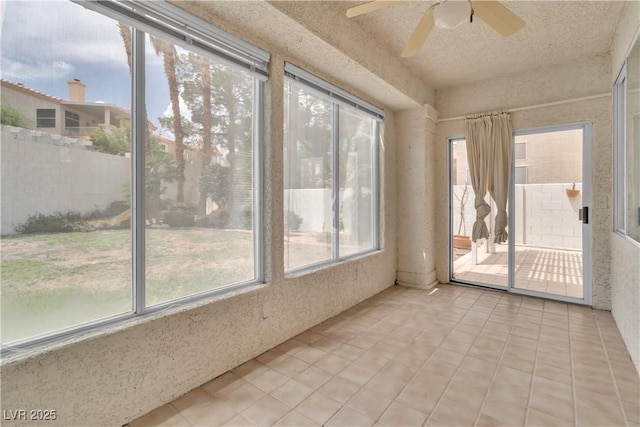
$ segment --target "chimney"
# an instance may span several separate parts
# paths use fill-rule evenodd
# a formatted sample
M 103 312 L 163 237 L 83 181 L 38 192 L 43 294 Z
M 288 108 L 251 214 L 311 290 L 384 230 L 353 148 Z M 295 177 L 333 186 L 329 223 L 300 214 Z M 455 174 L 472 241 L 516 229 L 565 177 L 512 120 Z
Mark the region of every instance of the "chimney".
M 68 82 L 68 97 L 69 101 L 74 102 L 80 102 L 85 103 L 85 87 L 87 86 L 78 79 L 74 79 L 69 81 Z

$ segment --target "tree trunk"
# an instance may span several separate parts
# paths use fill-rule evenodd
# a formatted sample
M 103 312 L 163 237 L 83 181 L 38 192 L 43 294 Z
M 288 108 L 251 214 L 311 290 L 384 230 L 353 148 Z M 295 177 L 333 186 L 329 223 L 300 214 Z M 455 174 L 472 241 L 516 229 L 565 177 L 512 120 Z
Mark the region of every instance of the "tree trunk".
M 201 178 L 205 176 L 210 165 L 212 154 L 212 134 L 211 130 L 212 122 L 211 99 L 210 63 L 204 56 L 201 60 L 202 81 L 203 99 L 203 111 L 202 124 L 203 128 L 201 154 Z M 201 187 L 200 191 L 198 211 L 198 215 L 206 215 L 206 208 L 207 194 Z
M 184 203 L 185 162 L 184 153 L 184 134 L 182 128 L 179 101 L 179 91 L 175 66 L 175 49 L 170 43 L 164 42 L 162 48 L 164 69 L 168 80 L 171 104 L 172 106 L 174 138 L 175 138 L 176 163 L 177 167 L 177 192 L 176 201 L 179 203 Z

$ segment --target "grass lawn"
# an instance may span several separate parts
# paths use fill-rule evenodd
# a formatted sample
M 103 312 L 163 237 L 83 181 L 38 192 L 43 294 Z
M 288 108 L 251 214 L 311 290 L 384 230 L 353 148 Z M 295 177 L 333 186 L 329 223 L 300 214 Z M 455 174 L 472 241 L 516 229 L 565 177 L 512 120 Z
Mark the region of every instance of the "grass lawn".
M 1 251 L 0 277 L 1 283 L 1 341 L 4 343 L 131 311 L 131 235 L 129 230 L 111 230 L 106 231 L 4 236 L 0 237 Z M 250 231 L 201 228 L 178 229 L 146 229 L 146 289 L 148 306 L 211 289 L 252 279 L 254 275 L 253 236 Z

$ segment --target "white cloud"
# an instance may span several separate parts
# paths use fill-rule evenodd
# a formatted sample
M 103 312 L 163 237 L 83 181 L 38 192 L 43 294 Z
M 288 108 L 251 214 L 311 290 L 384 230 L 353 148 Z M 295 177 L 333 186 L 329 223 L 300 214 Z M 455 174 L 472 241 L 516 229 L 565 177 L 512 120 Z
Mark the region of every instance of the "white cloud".
M 182 117 L 191 120 L 191 116 L 192 116 L 191 112 L 189 108 L 181 96 L 179 96 L 179 103 L 180 113 Z M 172 105 L 173 104 L 169 103 L 163 113 L 163 117 L 172 117 L 173 115 L 172 109 Z
M 76 67 L 68 62 L 62 61 L 45 62 L 41 61 L 33 63 L 24 63 L 7 58 L 3 60 L 3 76 L 11 80 L 19 81 L 65 78 L 72 74 Z
M 60 73 L 80 64 L 98 64 L 105 67 L 128 67 L 125 50 L 116 21 L 98 14 L 68 1 L 31 1 L 9 0 L 4 2 L 5 6 L 2 28 L 2 49 L 3 75 L 7 69 L 7 64 L 12 68 L 12 74 L 21 68 L 28 71 L 33 78 L 42 75 L 41 71 L 48 64 L 54 67 L 54 73 Z M 27 74 L 19 80 L 27 79 Z

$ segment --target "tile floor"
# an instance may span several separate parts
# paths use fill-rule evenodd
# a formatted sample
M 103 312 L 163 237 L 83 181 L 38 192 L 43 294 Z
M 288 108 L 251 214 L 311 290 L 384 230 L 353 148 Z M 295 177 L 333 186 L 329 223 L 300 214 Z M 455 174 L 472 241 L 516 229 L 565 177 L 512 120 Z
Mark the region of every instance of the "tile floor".
M 130 427 L 147 426 L 428 426 L 440 425 L 453 426 L 638 426 L 640 422 L 639 379 L 610 313 L 572 305 L 493 291 L 441 284 L 435 290 L 425 291 L 395 286 L 320 324 L 131 423 Z
M 516 246 L 516 270 L 515 287 L 519 289 L 525 289 L 578 298 L 582 298 L 583 294 L 582 279 L 582 251 L 541 248 L 529 246 Z M 492 254 L 485 251 L 484 247 L 478 249 L 478 265 L 473 265 L 471 259 L 471 253 L 465 254 L 454 262 L 454 276 L 456 280 L 508 287 L 508 261 L 507 244 L 496 245 L 496 252 Z

